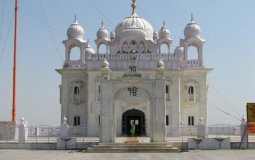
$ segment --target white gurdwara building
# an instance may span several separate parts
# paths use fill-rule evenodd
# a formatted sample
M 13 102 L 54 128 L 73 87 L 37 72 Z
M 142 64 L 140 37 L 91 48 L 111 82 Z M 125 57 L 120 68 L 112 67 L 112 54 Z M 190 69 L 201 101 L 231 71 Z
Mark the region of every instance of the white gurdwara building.
M 205 126 L 207 126 L 207 74 L 211 69 L 205 67 L 203 63 L 203 46 L 206 41 L 200 37 L 200 28 L 193 18 L 191 20 L 184 29 L 184 39 L 181 39 L 179 45 L 172 54 L 170 48 L 172 41 L 170 32 L 164 23 L 158 34 L 148 22 L 136 14 L 136 4 L 134 0 L 132 6 L 133 10 L 131 15 L 125 18 L 116 26 L 115 30 L 109 34 L 103 23 L 97 32 L 97 38 L 95 41 L 97 47 L 95 52 L 84 38 L 84 31 L 75 18 L 75 20 L 70 26 L 67 31 L 68 40 L 62 41 L 66 48 L 64 68 L 56 70 L 61 74 L 62 80 L 60 87 L 61 119 L 67 117 L 69 126 L 76 126 L 76 135 L 96 136 L 100 137 L 101 142 L 114 142 L 116 137 L 129 136 L 132 121 L 136 124 L 136 135 L 141 136 L 150 137 L 151 142 L 162 142 L 166 140 L 166 137 L 184 135 L 194 131 L 201 118 L 203 118 Z M 195 59 L 189 59 L 189 50 L 191 46 L 196 48 L 197 56 Z M 79 48 L 80 55 L 80 59 L 71 59 L 74 48 Z M 185 130 L 181 130 L 181 126 L 185 126 Z M 167 51 L 163 51 L 162 48 L 167 48 Z M 102 47 L 104 50 L 102 54 Z

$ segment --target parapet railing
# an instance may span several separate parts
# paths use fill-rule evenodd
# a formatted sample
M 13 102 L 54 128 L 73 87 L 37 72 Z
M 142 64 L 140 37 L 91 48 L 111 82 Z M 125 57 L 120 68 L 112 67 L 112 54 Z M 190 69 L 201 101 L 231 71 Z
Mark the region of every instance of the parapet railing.
M 164 60 L 174 60 L 175 56 L 172 54 L 94 54 L 96 55 L 91 55 L 91 56 L 87 58 L 87 60 L 98 61 L 105 59 L 107 59 L 109 61 L 115 61 L 119 60 L 123 61 L 146 61 L 153 60 L 155 61 L 159 59 Z
M 110 68 L 114 70 L 119 70 L 123 69 L 132 62 L 134 63 L 138 62 L 140 69 L 156 69 L 156 64 L 159 59 L 160 59 L 165 62 L 165 68 L 168 69 L 175 69 L 188 67 L 189 68 L 203 67 L 201 61 L 199 60 L 179 60 L 172 54 L 96 54 L 92 55 L 89 55 L 86 59 L 82 60 L 71 60 L 67 62 L 64 64 L 64 68 L 79 68 L 83 69 L 96 70 L 100 69 L 102 61 L 105 59 L 110 62 Z
M 60 137 L 60 126 L 48 126 L 36 125 L 34 126 L 30 126 L 25 128 L 27 131 L 27 138 L 26 142 L 29 143 L 49 143 L 56 142 L 58 137 Z M 236 141 L 240 141 L 241 137 L 240 138 L 241 135 L 240 126 L 236 125 L 220 124 L 216 125 L 212 125 L 207 127 L 208 136 L 211 137 L 234 137 Z M 79 142 L 84 142 L 89 140 L 98 141 L 98 135 L 92 136 L 91 138 L 91 136 L 87 134 L 87 127 L 85 126 L 69 126 L 69 136 L 72 137 L 76 137 Z M 172 132 L 175 129 L 179 129 L 179 137 L 196 137 L 197 135 L 197 127 L 195 126 L 181 126 L 176 128 L 172 128 Z M 4 143 L 17 142 L 18 140 L 19 127 L 17 126 L 16 126 L 14 138 L 10 139 L 4 136 L 5 135 L 3 134 L 8 135 L 7 130 L 1 130 L 0 133 L 0 143 Z M 9 126 L 0 126 L 0 129 L 8 127 Z M 13 130 L 13 125 L 9 127 Z

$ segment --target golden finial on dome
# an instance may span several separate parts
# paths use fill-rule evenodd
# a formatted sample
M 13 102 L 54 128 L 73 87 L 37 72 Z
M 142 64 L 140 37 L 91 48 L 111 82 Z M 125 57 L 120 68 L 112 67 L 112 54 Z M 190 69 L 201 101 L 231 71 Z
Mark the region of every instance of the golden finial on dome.
M 136 2 L 136 0 L 132 0 L 132 2 L 133 2 L 131 6 L 133 9 L 132 13 L 134 14 L 135 13 L 136 5 L 137 7 Z

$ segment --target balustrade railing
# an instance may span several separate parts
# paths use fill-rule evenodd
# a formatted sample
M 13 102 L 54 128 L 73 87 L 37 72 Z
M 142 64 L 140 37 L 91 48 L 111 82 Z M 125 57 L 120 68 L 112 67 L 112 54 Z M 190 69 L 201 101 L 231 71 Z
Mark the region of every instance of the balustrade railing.
M 65 63 L 64 68 L 85 68 L 89 70 L 96 70 L 100 69 L 101 63 L 104 59 L 108 59 L 107 60 L 110 64 L 110 68 L 114 70 L 119 70 L 126 69 L 127 65 L 126 63 L 130 64 L 128 63 L 132 62 L 134 63 L 138 62 L 140 70 L 156 69 L 156 66 L 157 60 L 161 59 L 161 60 L 165 62 L 165 68 L 169 70 L 170 69 L 187 68 L 185 67 L 193 68 L 198 67 L 202 67 L 202 64 L 200 60 L 189 60 L 181 61 L 177 60 L 173 54 L 95 54 L 93 55 L 88 55 L 85 60 L 70 60 L 66 65 Z
M 26 142 L 31 143 L 49 143 L 56 142 L 58 137 L 60 137 L 60 126 L 43 126 L 39 125 L 37 126 L 30 126 L 25 129 L 28 131 L 28 136 Z M 208 126 L 207 128 L 208 136 L 211 137 L 230 137 L 234 138 L 235 141 L 240 141 L 241 139 L 240 134 L 241 136 L 240 126 L 236 125 L 218 124 L 219 125 Z M 87 127 L 85 126 L 69 126 L 69 136 L 72 137 L 76 137 L 80 141 L 87 141 L 91 139 L 96 140 L 94 141 L 98 141 L 99 135 L 94 135 L 92 139 L 91 135 L 87 135 Z M 170 132 L 174 131 L 179 129 L 179 137 L 196 137 L 197 135 L 197 126 L 181 126 L 174 128 L 170 128 Z M 4 139 L 7 138 L 3 136 L 4 132 L 1 132 L 0 138 L 0 143 L 9 143 L 18 142 L 18 138 L 19 128 L 20 127 L 16 126 L 16 135 L 14 139 Z M 252 140 L 254 140 L 254 137 L 252 137 Z M 170 136 L 169 134 L 168 137 Z

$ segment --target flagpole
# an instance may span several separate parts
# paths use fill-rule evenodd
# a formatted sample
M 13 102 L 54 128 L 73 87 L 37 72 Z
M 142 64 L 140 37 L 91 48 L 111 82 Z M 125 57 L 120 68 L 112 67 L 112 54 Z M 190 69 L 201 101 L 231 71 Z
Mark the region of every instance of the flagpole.
M 15 19 L 14 36 L 14 59 L 13 64 L 14 62 L 13 67 L 13 93 L 12 110 L 12 121 L 15 122 L 16 120 L 16 67 L 17 51 L 17 35 L 18 19 L 18 0 L 15 0 Z

